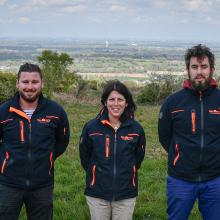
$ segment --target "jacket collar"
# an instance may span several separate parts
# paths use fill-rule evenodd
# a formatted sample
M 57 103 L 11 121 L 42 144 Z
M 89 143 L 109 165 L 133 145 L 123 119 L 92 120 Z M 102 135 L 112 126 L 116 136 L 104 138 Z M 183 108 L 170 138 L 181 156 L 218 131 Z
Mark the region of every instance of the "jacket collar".
M 107 124 L 107 125 L 111 126 L 110 122 L 109 121 L 108 115 L 108 111 L 106 107 L 103 107 L 98 114 L 96 118 L 98 120 L 103 124 Z M 128 126 L 133 122 L 133 118 L 127 118 L 123 117 L 123 119 L 119 121 L 121 121 L 121 127 Z
M 213 89 L 217 88 L 218 85 L 217 84 L 216 80 L 212 79 L 211 78 L 210 85 L 205 91 L 198 91 L 194 89 L 193 88 L 191 82 L 190 83 L 189 79 L 188 79 L 184 81 L 182 85 L 184 89 L 185 89 L 191 92 L 192 94 L 201 96 L 202 95 L 210 95 L 210 93 L 211 93 Z
M 186 89 L 193 89 L 192 86 L 191 81 L 190 83 L 189 79 L 188 79 L 184 81 L 183 84 L 183 88 Z M 210 87 L 216 88 L 217 87 L 217 83 L 216 80 L 212 79 L 211 79 L 210 83 Z
M 10 106 L 21 110 L 21 108 L 19 102 L 20 97 L 19 92 L 16 92 L 13 98 Z M 42 92 L 39 97 L 37 109 L 43 104 L 43 100 L 44 98 Z

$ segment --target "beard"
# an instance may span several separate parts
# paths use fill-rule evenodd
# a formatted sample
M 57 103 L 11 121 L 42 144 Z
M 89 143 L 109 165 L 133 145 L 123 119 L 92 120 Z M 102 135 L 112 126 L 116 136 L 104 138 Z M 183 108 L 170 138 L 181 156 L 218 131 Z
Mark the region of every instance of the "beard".
M 203 82 L 196 82 L 196 81 L 195 79 L 191 79 L 190 75 L 189 78 L 189 79 L 191 83 L 193 88 L 197 91 L 203 91 L 207 89 L 210 85 L 210 82 L 212 78 L 212 74 L 209 74 L 211 75 L 207 78 L 203 78 L 206 80 Z
M 36 92 L 34 95 L 26 95 L 26 92 L 20 91 L 19 92 L 19 93 L 22 99 L 27 102 L 29 103 L 33 103 L 34 102 L 38 99 L 41 93 L 41 91 Z

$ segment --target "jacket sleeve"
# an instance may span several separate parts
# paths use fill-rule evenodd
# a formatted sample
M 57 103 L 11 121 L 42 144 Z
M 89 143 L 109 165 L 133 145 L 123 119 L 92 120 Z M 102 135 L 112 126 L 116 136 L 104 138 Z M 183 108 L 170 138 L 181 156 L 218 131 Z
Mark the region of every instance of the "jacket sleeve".
M 169 110 L 168 106 L 168 102 L 166 100 L 165 102 L 162 106 L 160 110 L 158 124 L 158 130 L 159 140 L 164 149 L 168 152 L 172 136 L 172 119 Z
M 63 154 L 67 147 L 69 143 L 69 138 L 70 134 L 69 129 L 69 124 L 66 112 L 63 110 L 61 117 L 59 121 L 58 126 L 56 131 L 55 140 L 56 138 L 54 153 L 55 159 L 61 155 L 62 154 Z
M 144 130 L 143 129 L 142 127 L 141 130 L 138 143 L 136 150 L 136 163 L 137 169 L 139 169 L 144 158 L 145 154 L 146 139 Z
M 80 155 L 81 164 L 85 171 L 87 170 L 90 162 L 92 151 L 92 144 L 90 139 L 89 138 L 88 133 L 88 129 L 87 124 L 86 124 L 83 129 L 82 132 L 80 139 L 79 147 L 79 151 Z

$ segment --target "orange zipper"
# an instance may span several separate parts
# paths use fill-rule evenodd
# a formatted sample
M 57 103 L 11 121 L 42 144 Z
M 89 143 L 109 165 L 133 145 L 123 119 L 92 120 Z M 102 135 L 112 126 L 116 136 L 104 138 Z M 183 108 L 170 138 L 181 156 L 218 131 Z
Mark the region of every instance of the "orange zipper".
M 20 120 L 19 122 L 20 126 L 20 133 L 21 141 L 23 144 L 24 140 L 24 122 Z
M 50 163 L 49 176 L 51 174 L 51 170 L 53 166 L 53 152 L 51 152 L 50 155 Z
M 136 175 L 136 167 L 137 166 L 133 165 L 133 171 L 132 184 L 134 188 L 136 185 L 135 181 Z
M 196 130 L 196 115 L 195 110 L 193 110 L 191 111 L 191 115 L 192 129 L 192 133 L 195 134 Z
M 95 176 L 96 172 L 96 165 L 93 165 L 92 172 L 92 180 L 90 186 L 93 187 L 94 187 L 95 183 L 96 174 Z
M 176 166 L 176 164 L 180 156 L 179 147 L 179 145 L 177 144 L 175 145 L 175 149 L 177 153 L 177 154 L 174 160 L 173 165 L 174 166 Z
M 4 174 L 5 167 L 8 159 L 9 159 L 9 154 L 7 151 L 5 154 L 5 158 L 3 162 L 1 170 L 1 174 Z
M 105 147 L 106 159 L 110 158 L 109 157 L 109 148 L 110 142 L 110 138 L 107 134 L 105 142 Z

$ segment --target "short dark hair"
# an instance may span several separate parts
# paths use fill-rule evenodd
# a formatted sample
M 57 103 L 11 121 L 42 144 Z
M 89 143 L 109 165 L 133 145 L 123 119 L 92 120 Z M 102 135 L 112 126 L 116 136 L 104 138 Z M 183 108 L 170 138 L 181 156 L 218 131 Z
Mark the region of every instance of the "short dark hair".
M 111 80 L 113 81 L 109 81 L 105 86 L 103 90 L 103 92 L 101 96 L 101 102 L 103 106 L 107 109 L 105 105 L 109 96 L 112 91 L 116 91 L 125 97 L 127 105 L 120 119 L 123 120 L 128 117 L 132 118 L 134 117 L 134 113 L 136 109 L 136 106 L 133 100 L 132 94 L 131 93 L 127 87 L 121 82 L 118 80 Z
M 19 69 L 18 73 L 17 77 L 18 75 L 18 81 L 20 78 L 21 72 L 38 72 L 40 76 L 41 80 L 42 78 L 42 72 L 39 66 L 35 64 L 30 63 L 26 63 L 22 65 L 21 65 Z
M 215 64 L 215 57 L 213 53 L 211 52 L 210 48 L 207 47 L 207 46 L 200 44 L 197 45 L 191 48 L 187 49 L 187 50 L 185 54 L 185 62 L 187 69 L 189 69 L 190 61 L 191 57 L 196 57 L 200 59 L 202 59 L 206 56 L 208 57 L 210 66 L 212 68 L 214 68 Z

